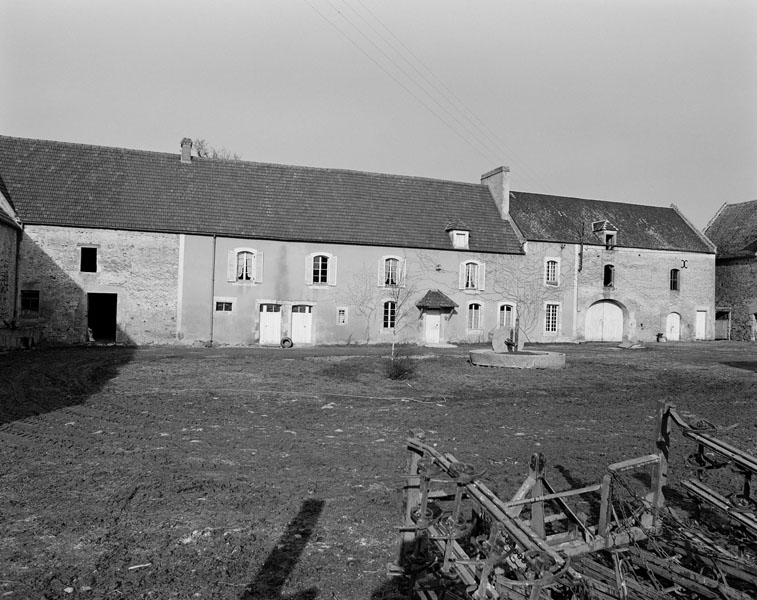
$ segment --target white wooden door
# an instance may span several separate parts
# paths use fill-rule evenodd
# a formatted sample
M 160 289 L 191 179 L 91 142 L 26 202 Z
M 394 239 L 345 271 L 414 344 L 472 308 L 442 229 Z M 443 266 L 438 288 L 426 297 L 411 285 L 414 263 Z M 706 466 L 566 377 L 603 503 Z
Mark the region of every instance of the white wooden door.
M 695 339 L 702 340 L 706 338 L 706 331 L 707 311 L 696 311 L 695 334 Z
M 281 339 L 281 305 L 275 304 L 260 304 L 260 344 L 279 344 Z
M 623 313 L 621 308 L 617 304 L 607 301 L 601 301 L 590 306 L 586 313 L 584 337 L 586 341 L 622 341 L 623 337 Z
M 436 344 L 440 342 L 441 314 L 441 310 L 428 310 L 425 312 L 424 323 L 424 335 L 425 343 L 430 344 Z
M 669 313 L 667 317 L 666 326 L 666 338 L 670 341 L 680 341 L 680 315 L 677 313 Z
M 292 320 L 291 324 L 292 340 L 294 344 L 308 344 L 312 342 L 312 306 L 308 305 L 294 305 L 292 308 Z

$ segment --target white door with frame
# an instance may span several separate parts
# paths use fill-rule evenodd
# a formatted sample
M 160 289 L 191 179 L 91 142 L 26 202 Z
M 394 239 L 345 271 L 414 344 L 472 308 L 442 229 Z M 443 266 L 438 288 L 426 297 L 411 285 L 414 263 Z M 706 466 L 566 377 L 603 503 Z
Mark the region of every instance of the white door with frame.
M 424 339 L 426 344 L 436 344 L 440 343 L 441 315 L 441 310 L 428 309 L 425 313 L 424 320 Z
M 695 339 L 700 340 L 704 340 L 706 337 L 706 331 L 707 311 L 696 310 L 695 335 Z
M 279 344 L 281 339 L 281 305 L 277 304 L 260 304 L 260 344 Z
M 292 305 L 292 311 L 291 332 L 293 344 L 308 344 L 312 342 L 312 305 Z

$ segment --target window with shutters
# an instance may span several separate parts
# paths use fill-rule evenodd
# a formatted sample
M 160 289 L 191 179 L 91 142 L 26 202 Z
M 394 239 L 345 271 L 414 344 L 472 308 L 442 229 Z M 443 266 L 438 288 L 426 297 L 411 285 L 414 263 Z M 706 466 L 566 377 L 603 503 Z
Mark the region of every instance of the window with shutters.
M 314 286 L 332 286 L 336 285 L 337 257 L 329 253 L 314 253 L 306 256 L 306 284 Z
M 470 291 L 483 291 L 485 286 L 485 263 L 474 260 L 460 263 L 459 280 L 459 289 Z
M 262 283 L 263 279 L 263 253 L 251 248 L 235 248 L 228 253 L 227 273 L 227 281 L 231 283 L 242 284 L 249 284 Z
M 404 287 L 405 283 L 405 260 L 398 256 L 389 255 L 380 258 L 378 264 L 378 287 Z

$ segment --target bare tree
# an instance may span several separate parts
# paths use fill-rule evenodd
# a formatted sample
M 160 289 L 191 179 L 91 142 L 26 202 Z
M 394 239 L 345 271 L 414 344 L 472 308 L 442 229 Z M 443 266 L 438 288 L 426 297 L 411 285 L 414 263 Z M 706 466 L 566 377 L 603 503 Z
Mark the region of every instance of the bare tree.
M 388 299 L 384 301 L 393 303 L 393 320 L 391 354 L 391 360 L 394 361 L 396 357 L 396 346 L 399 334 L 413 322 L 413 315 L 417 315 L 417 308 L 412 300 L 416 293 L 415 287 L 404 282 L 389 286 L 383 290 L 383 297 Z
M 393 279 L 378 286 L 375 268 L 371 268 L 364 264 L 362 269 L 354 274 L 352 278 L 339 294 L 338 300 L 354 307 L 354 312 L 365 320 L 365 338 L 367 342 L 371 341 L 371 333 L 378 320 L 384 318 L 385 303 L 392 302 L 386 309 L 392 335 L 391 357 L 393 361 L 396 356 L 396 346 L 402 332 L 413 323 L 413 314 L 417 311 L 413 299 L 416 295 L 415 286 L 408 284 L 407 275 L 407 264 L 404 260 L 404 266 L 401 273 L 396 273 Z
M 193 140 L 193 146 L 199 158 L 209 158 L 230 161 L 239 161 L 242 159 L 241 155 L 230 151 L 223 147 L 219 148 L 212 147 L 205 139 L 200 138 Z

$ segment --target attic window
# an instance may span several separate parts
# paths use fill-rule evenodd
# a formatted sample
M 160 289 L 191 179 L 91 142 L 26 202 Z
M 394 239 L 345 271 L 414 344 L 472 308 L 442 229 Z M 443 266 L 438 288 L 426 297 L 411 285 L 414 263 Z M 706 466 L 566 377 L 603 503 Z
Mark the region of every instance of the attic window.
M 607 220 L 603 220 L 599 221 L 592 222 L 592 231 L 602 242 L 607 250 L 613 250 L 617 243 L 617 235 L 618 231 L 616 227 Z
M 452 243 L 454 248 L 467 249 L 469 246 L 469 232 L 461 230 L 453 230 L 450 232 Z
M 604 234 L 604 242 L 606 250 L 611 250 L 615 247 L 617 239 L 616 232 L 609 232 L 605 231 Z

